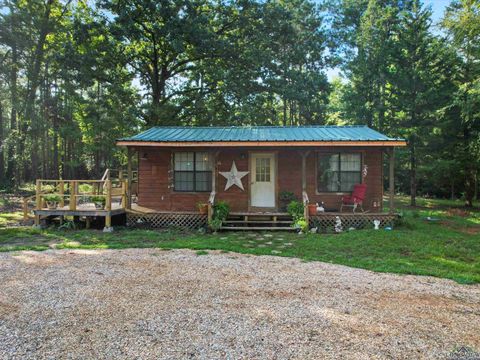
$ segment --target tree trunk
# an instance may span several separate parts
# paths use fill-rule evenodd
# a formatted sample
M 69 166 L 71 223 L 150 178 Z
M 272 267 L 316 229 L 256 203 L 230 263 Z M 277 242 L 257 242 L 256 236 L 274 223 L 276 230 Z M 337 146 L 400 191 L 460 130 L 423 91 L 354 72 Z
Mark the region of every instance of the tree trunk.
M 455 199 L 455 189 L 454 184 L 455 184 L 453 179 L 452 177 L 451 186 L 451 200 L 454 201 Z
M 48 0 L 46 4 L 46 10 L 41 25 L 39 38 L 34 52 L 33 63 L 28 74 L 28 78 L 30 86 L 27 92 L 25 108 L 25 116 L 23 122 L 21 138 L 19 149 L 19 155 L 23 157 L 25 149 L 25 142 L 29 124 L 31 125 L 32 138 L 33 142 L 31 158 L 33 171 L 32 176 L 35 177 L 38 175 L 38 126 L 33 118 L 35 101 L 37 89 L 39 85 L 40 71 L 41 66 L 44 57 L 46 37 L 50 31 L 50 21 L 51 7 L 54 0 Z M 23 172 L 22 180 L 25 180 L 28 167 L 27 166 Z
M 466 124 L 463 132 L 464 140 L 464 162 L 465 184 L 465 207 L 473 207 L 473 202 L 475 191 L 475 175 L 476 171 L 474 167 L 470 146 L 470 131 L 466 128 Z
M 409 146 L 410 148 L 410 191 L 411 195 L 410 204 L 412 206 L 416 206 L 416 194 L 417 190 L 416 171 L 417 168 L 416 155 L 415 140 L 413 135 L 410 140 Z
M 4 128 L 3 109 L 1 101 L 0 103 L 0 186 L 2 186 L 2 188 L 5 183 L 5 179 L 6 180 L 4 176 L 5 173 L 4 168 L 4 150 L 3 152 L 4 146 Z
M 15 146 L 18 146 L 18 142 L 12 140 L 12 133 L 17 130 L 17 81 L 18 73 L 17 69 L 18 63 L 18 55 L 16 42 L 14 41 L 11 48 L 12 60 L 12 64 L 10 72 L 10 100 L 11 104 L 10 123 L 10 137 L 7 152 L 7 165 L 6 176 L 8 184 L 16 189 L 18 186 L 18 179 L 15 175 L 15 162 L 14 160 Z M 11 32 L 14 33 L 16 25 L 13 6 L 10 10 L 12 15 Z

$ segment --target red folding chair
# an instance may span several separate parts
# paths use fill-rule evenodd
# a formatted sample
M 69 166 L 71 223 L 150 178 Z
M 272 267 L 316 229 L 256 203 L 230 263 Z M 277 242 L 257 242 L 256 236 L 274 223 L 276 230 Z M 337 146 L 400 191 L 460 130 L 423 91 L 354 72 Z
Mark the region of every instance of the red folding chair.
M 347 196 L 342 197 L 342 204 L 340 210 L 341 213 L 343 209 L 343 207 L 352 207 L 352 210 L 354 214 L 358 206 L 362 210 L 360 211 L 364 212 L 363 207 L 363 200 L 365 199 L 366 191 L 367 188 L 366 184 L 355 184 L 353 188 L 352 194 Z

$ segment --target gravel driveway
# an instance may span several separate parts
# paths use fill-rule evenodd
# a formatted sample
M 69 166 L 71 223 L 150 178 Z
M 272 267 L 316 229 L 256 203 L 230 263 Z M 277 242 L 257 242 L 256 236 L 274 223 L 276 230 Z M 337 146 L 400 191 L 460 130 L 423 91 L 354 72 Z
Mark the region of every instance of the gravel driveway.
M 163 251 L 156 249 L 132 250 L 16 252 L 0 254 L 0 358 L 105 359 L 175 359 L 179 358 L 220 359 L 316 359 L 340 358 L 351 359 L 445 358 L 455 347 L 466 346 L 480 351 L 480 286 L 467 286 L 436 278 L 375 273 L 368 271 L 317 262 L 304 263 L 297 259 L 214 252 L 201 256 L 190 250 Z

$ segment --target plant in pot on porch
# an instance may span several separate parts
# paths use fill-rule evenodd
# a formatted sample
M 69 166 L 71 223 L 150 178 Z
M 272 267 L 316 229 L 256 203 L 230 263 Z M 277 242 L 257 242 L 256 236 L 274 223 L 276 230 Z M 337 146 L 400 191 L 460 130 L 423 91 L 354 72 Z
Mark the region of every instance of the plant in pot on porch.
M 223 223 L 227 218 L 230 211 L 230 207 L 227 202 L 222 201 L 220 201 L 214 205 L 213 210 L 213 217 L 209 222 L 209 226 L 213 231 L 215 233 L 219 230 L 220 230 Z
M 208 213 L 208 203 L 198 202 L 197 204 L 197 208 L 200 214 L 204 215 Z
M 43 198 L 46 202 L 48 209 L 56 209 L 59 202 L 60 202 L 61 198 L 59 195 L 53 194 L 46 194 L 48 195 L 44 195 Z
M 287 208 L 287 212 L 292 216 L 293 222 L 292 226 L 296 229 L 301 233 L 307 232 L 309 224 L 307 222 L 304 217 L 304 204 L 298 201 L 292 201 L 288 204 Z
M 104 209 L 106 201 L 106 200 L 105 196 L 101 196 L 99 195 L 97 196 L 93 196 L 92 195 L 91 200 L 94 204 L 96 209 Z

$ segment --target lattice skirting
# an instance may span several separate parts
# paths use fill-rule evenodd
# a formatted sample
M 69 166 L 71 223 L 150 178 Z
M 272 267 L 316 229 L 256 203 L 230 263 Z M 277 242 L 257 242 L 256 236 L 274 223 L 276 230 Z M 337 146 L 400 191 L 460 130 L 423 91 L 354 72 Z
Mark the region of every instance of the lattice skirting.
M 398 218 L 398 214 L 381 214 L 363 213 L 347 214 L 341 213 L 327 214 L 329 213 L 320 215 L 310 216 L 309 221 L 311 227 L 319 227 L 321 232 L 329 231 L 333 231 L 336 221 L 336 217 L 339 216 L 344 230 L 351 228 L 360 229 L 373 229 L 374 227 L 373 220 L 380 220 L 380 228 L 393 225 L 394 221 Z
M 143 214 L 137 213 L 127 213 L 127 226 L 143 228 L 164 228 L 173 227 L 193 229 L 197 229 L 207 225 L 207 215 L 197 214 L 173 213 L 147 213 Z

